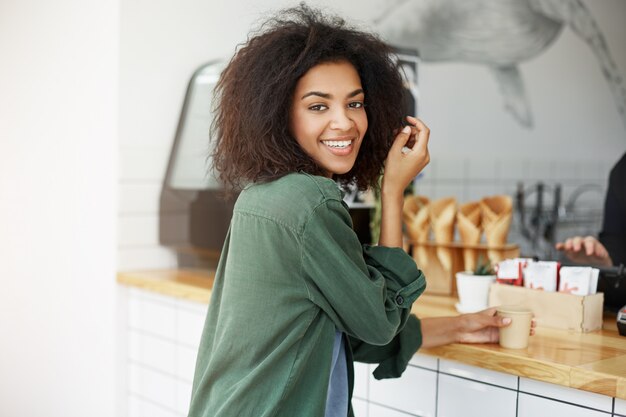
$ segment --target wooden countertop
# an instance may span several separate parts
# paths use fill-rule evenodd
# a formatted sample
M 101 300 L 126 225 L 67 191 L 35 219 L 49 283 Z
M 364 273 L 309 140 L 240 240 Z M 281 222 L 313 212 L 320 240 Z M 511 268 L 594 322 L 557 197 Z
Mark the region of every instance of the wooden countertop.
M 605 317 L 604 330 L 584 334 L 545 328 L 538 328 L 527 349 L 519 350 L 504 349 L 495 344 L 453 344 L 431 349 L 421 349 L 420 353 L 497 371 L 597 393 L 626 400 L 626 338 L 618 335 L 614 317 Z M 158 270 L 154 271 L 123 272 L 118 274 L 117 281 L 122 284 L 150 291 L 203 303 L 209 303 L 214 274 L 207 271 L 191 270 Z M 411 311 L 421 317 L 430 317 L 458 315 L 453 305 L 458 301 L 452 297 L 428 295 L 422 295 L 414 305 Z

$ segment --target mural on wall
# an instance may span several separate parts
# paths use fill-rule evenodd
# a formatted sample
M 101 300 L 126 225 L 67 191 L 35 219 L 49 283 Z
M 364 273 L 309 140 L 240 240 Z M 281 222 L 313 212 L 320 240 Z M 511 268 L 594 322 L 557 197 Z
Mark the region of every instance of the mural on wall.
M 504 106 L 522 126 L 530 129 L 533 125 L 533 117 L 518 64 L 542 53 L 553 43 L 564 27 L 568 27 L 591 48 L 613 95 L 617 110 L 626 129 L 626 91 L 621 75 L 608 47 L 603 34 L 591 13 L 581 0 L 395 0 L 374 21 L 375 27 L 387 41 L 396 46 L 418 50 L 421 59 L 426 62 L 453 61 L 486 65 L 495 77 L 504 101 Z

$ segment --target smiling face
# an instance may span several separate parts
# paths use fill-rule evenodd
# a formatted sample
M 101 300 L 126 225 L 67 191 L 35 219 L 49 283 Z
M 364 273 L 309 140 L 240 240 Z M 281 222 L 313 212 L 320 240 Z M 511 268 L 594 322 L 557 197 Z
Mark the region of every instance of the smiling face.
M 365 98 L 358 73 L 352 64 L 346 61 L 338 61 L 319 64 L 310 69 L 298 80 L 294 93 L 290 110 L 290 131 L 302 149 L 331 177 L 335 174 L 344 174 L 352 169 L 368 126 L 367 116 L 363 105 Z

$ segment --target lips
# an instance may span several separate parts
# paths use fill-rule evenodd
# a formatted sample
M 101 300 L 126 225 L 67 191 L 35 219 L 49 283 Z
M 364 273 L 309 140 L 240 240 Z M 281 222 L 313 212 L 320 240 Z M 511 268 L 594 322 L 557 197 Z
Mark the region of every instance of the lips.
M 343 137 L 339 139 L 325 140 L 321 141 L 329 152 L 336 156 L 344 156 L 348 155 L 352 152 L 355 139 L 354 137 Z

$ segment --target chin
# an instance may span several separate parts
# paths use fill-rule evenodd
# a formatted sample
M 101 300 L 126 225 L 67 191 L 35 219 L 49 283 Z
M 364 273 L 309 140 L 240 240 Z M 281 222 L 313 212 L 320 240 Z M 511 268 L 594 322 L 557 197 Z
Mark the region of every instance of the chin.
M 333 169 L 328 169 L 328 171 L 332 173 L 333 176 L 344 175 L 351 171 L 353 167 L 354 166 L 349 166 L 351 167 L 343 167 L 341 168 L 337 167 Z

